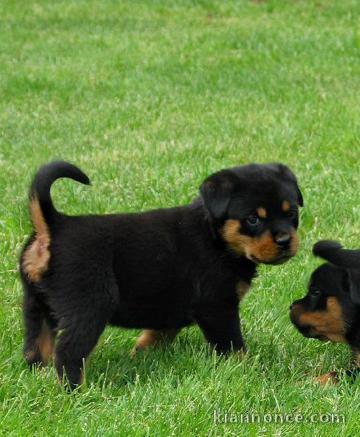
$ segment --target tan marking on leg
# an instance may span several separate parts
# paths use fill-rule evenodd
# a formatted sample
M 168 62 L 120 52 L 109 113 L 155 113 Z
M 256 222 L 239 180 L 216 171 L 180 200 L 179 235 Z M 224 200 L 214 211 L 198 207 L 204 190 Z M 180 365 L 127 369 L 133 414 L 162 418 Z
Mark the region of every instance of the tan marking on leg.
M 170 342 L 174 340 L 180 329 L 167 329 L 165 330 L 143 330 L 137 341 L 135 346 L 131 352 L 131 356 L 134 357 L 138 351 L 147 349 L 148 347 L 153 346 L 161 342 Z
M 290 206 L 291 206 L 289 201 L 285 200 L 282 203 L 282 209 L 284 212 L 288 212 L 290 210 Z
M 250 286 L 247 282 L 243 281 L 239 281 L 237 285 L 236 291 L 240 301 L 243 299 L 248 292 L 250 288 Z
M 26 360 L 29 364 L 34 362 L 45 367 L 53 356 L 55 339 L 55 335 L 50 329 L 46 322 L 44 321 L 40 332 L 38 336 L 31 345 L 29 349 L 25 351 L 24 355 Z
M 156 344 L 158 340 L 158 331 L 152 330 L 144 330 L 141 334 L 136 343 L 136 350 L 145 349 L 152 345 Z
M 31 200 L 30 205 L 30 212 L 35 232 L 35 239 L 24 253 L 22 261 L 22 268 L 32 282 L 37 282 L 41 280 L 42 275 L 47 269 L 50 258 L 50 253 L 49 249 L 50 243 L 50 236 L 48 228 L 43 216 L 38 200 L 36 198 Z
M 55 337 L 53 333 L 48 326 L 46 322 L 44 322 L 43 325 L 40 335 L 37 340 L 37 344 L 39 349 L 42 361 L 44 365 L 47 365 L 50 360 L 53 356 L 54 351 Z
M 261 207 L 257 208 L 257 213 L 259 217 L 264 219 L 265 218 L 267 217 L 267 212 L 265 208 Z

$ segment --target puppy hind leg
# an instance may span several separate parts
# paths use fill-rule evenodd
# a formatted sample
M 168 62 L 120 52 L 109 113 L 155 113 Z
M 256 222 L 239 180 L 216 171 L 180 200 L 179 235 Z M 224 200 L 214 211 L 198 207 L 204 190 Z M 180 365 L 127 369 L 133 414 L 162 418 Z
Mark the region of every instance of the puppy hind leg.
M 98 269 L 97 274 L 93 277 L 88 277 L 85 283 L 83 277 L 73 278 L 72 283 L 78 284 L 78 288 L 68 290 L 60 294 L 60 299 L 54 307 L 61 309 L 61 313 L 57 314 L 57 318 L 61 321 L 59 325 L 55 351 L 55 365 L 60 381 L 68 382 L 68 388 L 73 389 L 82 383 L 83 374 L 85 361 L 96 345 L 100 337 L 117 306 L 118 288 L 111 271 Z
M 54 330 L 50 326 L 48 313 L 48 309 L 44 304 L 35 286 L 24 281 L 24 292 L 23 313 L 25 329 L 24 354 L 26 361 L 30 366 L 37 365 L 46 365 L 51 357 L 53 353 L 55 334 Z
M 70 319 L 70 321 L 65 320 L 60 328 L 55 353 L 55 364 L 59 379 L 63 382 L 65 378 L 67 379 L 70 389 L 74 389 L 82 383 L 84 367 L 85 361 L 95 346 L 106 325 L 106 320 L 100 319 L 94 314 L 90 317 L 75 317 Z

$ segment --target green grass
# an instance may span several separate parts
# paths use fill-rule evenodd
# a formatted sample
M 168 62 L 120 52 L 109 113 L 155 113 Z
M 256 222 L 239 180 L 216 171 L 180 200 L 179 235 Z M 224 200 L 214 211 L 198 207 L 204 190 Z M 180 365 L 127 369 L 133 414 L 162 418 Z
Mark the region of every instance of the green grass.
M 345 346 L 327 345 L 303 339 L 289 323 L 288 308 L 293 299 L 303 295 L 309 275 L 319 262 L 311 257 L 311 245 L 320 238 L 340 239 L 348 247 L 359 247 L 360 65 L 360 3 L 356 0 L 184 1 L 93 1 L 87 0 L 57 1 L 3 0 L 0 4 L 0 250 L 2 262 L 0 280 L 0 432 L 5 435 L 213 435 L 356 435 L 359 431 L 360 384 L 343 381 L 338 386 L 321 389 L 311 383 L 314 376 L 349 365 L 351 355 Z M 243 302 L 241 311 L 244 331 L 249 351 L 245 358 L 218 359 L 209 352 L 197 327 L 184 330 L 171 347 L 150 351 L 132 360 L 128 357 L 138 331 L 107 329 L 87 365 L 86 386 L 78 393 L 67 395 L 57 383 L 53 367 L 30 373 L 22 359 L 22 293 L 17 270 L 17 254 L 30 231 L 26 198 L 31 176 L 39 165 L 57 157 L 77 163 L 93 180 L 91 189 L 64 180 L 56 185 L 52 193 L 58 208 L 69 213 L 135 211 L 190 202 L 205 176 L 224 167 L 250 162 L 283 161 L 296 172 L 306 200 L 300 229 L 301 247 L 297 258 L 280 267 L 262 267 L 250 295 Z M 213 424 L 213 409 L 238 413 L 299 413 L 305 415 L 330 412 L 345 415 L 344 424 Z

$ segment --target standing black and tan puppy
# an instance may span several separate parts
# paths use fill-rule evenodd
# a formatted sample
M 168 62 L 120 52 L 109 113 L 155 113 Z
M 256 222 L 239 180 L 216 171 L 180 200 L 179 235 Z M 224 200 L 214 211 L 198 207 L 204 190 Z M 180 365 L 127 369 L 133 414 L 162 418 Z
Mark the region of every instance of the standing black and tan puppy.
M 328 261 L 316 269 L 312 274 L 306 296 L 294 302 L 290 308 L 290 319 L 296 327 L 305 337 L 348 344 L 352 350 L 355 358 L 355 367 L 347 371 L 346 374 L 353 377 L 360 373 L 360 250 L 354 250 L 344 249 L 339 243 L 325 240 L 317 242 L 313 249 L 314 254 Z M 323 384 L 330 382 L 336 382 L 338 377 L 337 372 L 330 372 L 319 377 L 317 381 Z
M 248 291 L 258 263 L 279 264 L 294 256 L 297 250 L 298 206 L 304 203 L 294 174 L 283 164 L 251 165 L 223 170 L 208 177 L 200 188 L 201 196 L 189 205 L 140 213 L 99 216 L 67 216 L 55 210 L 50 195 L 51 184 L 58 178 L 67 177 L 88 185 L 90 180 L 81 170 L 66 162 L 55 162 L 41 168 L 34 178 L 30 193 L 30 210 L 34 232 L 22 251 L 20 266 L 25 295 L 24 304 L 24 316 L 26 333 L 24 352 L 28 364 L 45 364 L 55 352 L 55 363 L 60 379 L 65 372 L 72 388 L 81 383 L 82 363 L 94 347 L 107 324 L 131 328 L 145 328 L 135 347 L 140 350 L 163 339 L 172 339 L 184 327 L 195 323 L 199 325 L 209 343 L 222 353 L 243 348 L 244 344 L 240 328 L 238 306 L 240 298 Z

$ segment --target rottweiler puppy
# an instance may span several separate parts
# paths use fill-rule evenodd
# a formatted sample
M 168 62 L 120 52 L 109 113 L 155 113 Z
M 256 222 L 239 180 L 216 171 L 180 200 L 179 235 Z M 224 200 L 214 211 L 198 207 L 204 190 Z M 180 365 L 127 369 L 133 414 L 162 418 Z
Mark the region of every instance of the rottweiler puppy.
M 64 215 L 56 210 L 50 196 L 50 187 L 57 178 L 69 178 L 87 185 L 90 180 L 80 169 L 66 162 L 53 162 L 41 168 L 35 176 L 30 191 L 30 211 L 34 232 L 24 246 L 20 260 L 20 270 L 24 288 L 25 358 L 29 364 L 46 364 L 54 352 L 56 369 L 61 380 L 66 375 L 71 388 L 81 383 L 83 362 L 94 347 L 107 324 L 130 328 L 145 329 L 137 342 L 136 349 L 141 349 L 165 339 L 172 340 L 183 327 L 197 323 L 210 344 L 221 354 L 244 349 L 238 310 L 239 301 L 248 290 L 259 263 L 282 264 L 297 253 L 298 206 L 304 205 L 295 175 L 283 164 L 252 164 L 220 171 L 208 177 L 200 187 L 200 196 L 188 205 L 139 213 L 75 216 Z
M 300 333 L 306 337 L 327 341 L 345 343 L 349 345 L 354 354 L 356 366 L 345 373 L 353 378 L 359 373 L 360 363 L 360 250 L 345 250 L 338 242 L 323 240 L 315 244 L 313 248 L 313 254 L 329 261 L 316 269 L 311 276 L 307 295 L 303 298 L 294 302 L 290 308 L 290 318 Z M 331 381 L 336 382 L 338 376 L 336 372 L 330 372 L 316 379 L 319 383 L 324 384 Z

